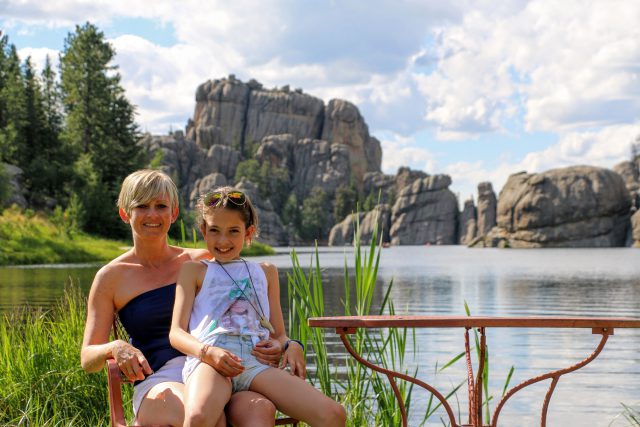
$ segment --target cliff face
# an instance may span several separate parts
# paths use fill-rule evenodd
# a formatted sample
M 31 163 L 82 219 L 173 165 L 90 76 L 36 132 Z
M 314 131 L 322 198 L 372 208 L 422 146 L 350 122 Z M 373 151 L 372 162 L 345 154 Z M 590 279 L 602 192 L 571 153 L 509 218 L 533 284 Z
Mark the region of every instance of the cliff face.
M 197 87 L 195 113 L 187 124 L 186 133 L 176 132 L 166 136 L 146 136 L 142 142 L 152 158 L 161 152 L 162 169 L 175 178 L 181 193 L 187 196 L 187 206 L 193 208 L 197 195 L 221 183 L 233 183 L 238 165 L 244 160 L 255 159 L 259 165 L 267 164 L 287 171 L 286 191 L 296 196 L 299 201 L 306 200 L 314 187 L 321 187 L 327 194 L 329 202 L 326 207 L 326 213 L 331 220 L 328 226 L 341 219 L 332 219 L 334 195 L 338 187 L 353 185 L 362 192 L 366 173 L 381 173 L 381 150 L 379 141 L 369 135 L 368 126 L 355 105 L 343 100 L 331 100 L 327 105 L 320 99 L 290 88 L 266 89 L 254 80 L 244 83 L 229 75 L 229 78 L 208 81 Z M 277 216 L 283 206 L 260 207 L 269 212 L 263 228 L 262 240 L 272 243 L 285 243 L 294 236 L 287 236 Z
M 417 180 L 402 190 L 392 209 L 392 225 L 390 230 L 391 244 L 397 245 L 434 244 L 457 244 L 458 203 L 456 197 L 448 188 L 451 183 L 450 177 L 446 175 L 436 175 Z
M 286 86 L 278 89 L 266 89 L 254 80 L 245 83 L 230 77 L 205 82 L 197 88 L 194 114 L 187 124 L 186 133 L 178 132 L 163 136 L 146 136 L 142 141 L 151 158 L 159 159 L 163 169 L 175 179 L 188 208 L 192 208 L 198 195 L 220 185 L 239 185 L 255 197 L 262 220 L 261 240 L 275 245 L 312 243 L 314 239 L 300 237 L 300 223 L 289 217 L 283 226 L 285 200 L 298 200 L 292 211 L 304 212 L 303 204 L 317 187 L 322 189 L 326 198 L 320 204 L 325 211 L 316 213 L 326 218 L 320 235 L 329 236 L 329 243 L 338 245 L 352 242 L 353 218 L 335 218 L 339 195 L 350 194 L 355 207 L 355 199 L 370 206 L 378 201 L 378 207 L 361 215 L 362 230 L 371 233 L 374 217 L 382 218 L 383 239 L 397 245 L 426 244 L 466 244 L 472 246 L 565 247 L 640 245 L 640 221 L 637 214 L 630 218 L 640 205 L 640 157 L 617 165 L 613 171 L 585 166 L 553 170 L 538 174 L 519 173 L 511 176 L 497 199 L 490 182 L 478 184 L 477 207 L 471 199 L 465 203 L 463 211 L 459 212 L 457 197 L 449 190 L 451 179 L 445 175 L 432 175 L 402 167 L 394 176 L 381 173 L 382 150 L 379 141 L 370 135 L 366 122 L 355 105 L 343 100 L 333 99 L 326 106 L 322 100 Z M 238 165 L 249 160 L 254 161 L 250 167 L 261 173 L 256 182 L 235 182 Z M 272 188 L 285 194 L 276 195 Z

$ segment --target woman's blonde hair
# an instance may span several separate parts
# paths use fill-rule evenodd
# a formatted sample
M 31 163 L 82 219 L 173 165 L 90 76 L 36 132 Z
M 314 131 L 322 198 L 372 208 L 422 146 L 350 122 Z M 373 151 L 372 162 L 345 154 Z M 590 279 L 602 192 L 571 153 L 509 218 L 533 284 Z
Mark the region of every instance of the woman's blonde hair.
M 239 190 L 229 186 L 224 186 L 215 189 L 200 196 L 197 201 L 196 208 L 201 226 L 205 224 L 204 215 L 219 207 L 239 211 L 247 229 L 252 225 L 255 227 L 254 236 L 257 236 L 259 231 L 259 222 L 257 212 L 251 200 L 247 194 Z M 244 201 L 238 203 L 233 197 L 229 197 L 235 193 L 241 195 L 240 199 Z
M 169 198 L 170 205 L 172 211 L 179 206 L 179 200 L 176 186 L 172 179 L 166 174 L 158 170 L 147 169 L 143 169 L 134 172 L 127 176 L 123 182 L 117 203 L 118 207 L 122 209 L 130 216 L 132 209 L 139 205 L 148 203 L 155 198 L 164 196 Z

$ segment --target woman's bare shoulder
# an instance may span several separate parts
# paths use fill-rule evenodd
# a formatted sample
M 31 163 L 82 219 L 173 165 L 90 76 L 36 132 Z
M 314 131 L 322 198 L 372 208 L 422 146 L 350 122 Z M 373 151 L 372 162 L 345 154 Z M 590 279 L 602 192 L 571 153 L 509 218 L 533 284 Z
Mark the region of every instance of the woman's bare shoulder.
M 189 258 L 189 260 L 194 261 L 198 261 L 208 259 L 211 257 L 210 253 L 205 249 L 193 248 L 177 248 L 179 251 L 181 256 L 185 256 Z

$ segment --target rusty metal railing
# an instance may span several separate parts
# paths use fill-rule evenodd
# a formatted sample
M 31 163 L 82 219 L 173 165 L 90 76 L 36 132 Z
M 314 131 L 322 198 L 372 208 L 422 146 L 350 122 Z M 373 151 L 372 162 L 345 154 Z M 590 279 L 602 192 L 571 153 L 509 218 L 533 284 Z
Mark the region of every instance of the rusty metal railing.
M 497 427 L 500 413 L 507 401 L 516 393 L 526 387 L 544 380 L 550 379 L 551 383 L 546 393 L 540 418 L 541 427 L 545 427 L 548 407 L 555 388 L 561 376 L 581 368 L 591 362 L 599 355 L 615 328 L 640 328 L 640 319 L 624 318 L 578 317 L 508 317 L 452 316 L 399 316 L 346 316 L 310 318 L 307 323 L 312 327 L 335 328 L 348 352 L 360 363 L 377 372 L 383 374 L 388 378 L 400 407 L 404 426 L 408 425 L 406 410 L 395 379 L 405 380 L 421 387 L 431 393 L 439 400 L 447 414 L 452 427 Z M 432 386 L 416 378 L 397 372 L 388 370 L 374 364 L 358 355 L 349 342 L 347 335 L 355 334 L 358 328 L 451 328 L 454 327 L 464 328 L 465 351 L 468 379 L 469 415 L 468 424 L 459 424 L 455 417 L 453 410 L 443 395 Z M 591 329 L 593 334 L 603 335 L 593 353 L 577 364 L 528 379 L 508 390 L 496 406 L 490 424 L 484 424 L 482 412 L 482 387 L 484 367 L 486 356 L 486 328 L 576 328 Z M 480 351 L 477 374 L 474 380 L 469 341 L 469 330 L 476 328 L 480 335 Z

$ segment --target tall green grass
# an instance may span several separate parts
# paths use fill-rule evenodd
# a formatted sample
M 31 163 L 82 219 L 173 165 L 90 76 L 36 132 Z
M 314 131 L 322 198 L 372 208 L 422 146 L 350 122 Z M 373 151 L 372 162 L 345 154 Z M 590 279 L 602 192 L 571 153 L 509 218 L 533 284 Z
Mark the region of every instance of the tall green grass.
M 392 389 L 386 378 L 382 377 L 350 358 L 345 359 L 344 371 L 339 372 L 334 360 L 329 359 L 325 331 L 320 328 L 310 328 L 307 324 L 308 317 L 322 317 L 325 313 L 322 273 L 317 247 L 309 270 L 303 268 L 295 251 L 291 255 L 293 270 L 288 276 L 288 285 L 290 305 L 289 316 L 289 334 L 310 344 L 315 358 L 316 369 L 310 373 L 309 380 L 326 394 L 334 397 L 345 405 L 348 415 L 348 425 L 355 426 L 373 425 L 390 426 L 401 425 L 401 412 Z M 354 238 L 354 250 L 355 274 L 351 276 L 345 258 L 343 311 L 345 315 L 395 314 L 394 304 L 389 297 L 393 282 L 386 287 L 380 308 L 373 310 L 372 305 L 380 259 L 381 239 L 376 225 L 367 251 L 362 249 L 359 223 L 356 218 Z M 387 329 L 374 331 L 360 328 L 350 339 L 355 350 L 366 359 L 384 368 L 415 376 L 418 369 L 410 373 L 402 368 L 408 348 L 408 331 L 404 329 Z M 408 413 L 411 406 L 412 385 L 402 381 L 398 385 Z M 352 296 L 352 287 L 355 291 Z
M 85 299 L 78 288 L 69 286 L 61 300 L 50 310 L 35 309 L 28 307 L 21 308 L 3 316 L 0 322 L 0 426 L 108 426 L 109 415 L 106 387 L 106 376 L 102 374 L 87 374 L 81 369 L 79 357 L 85 318 Z

